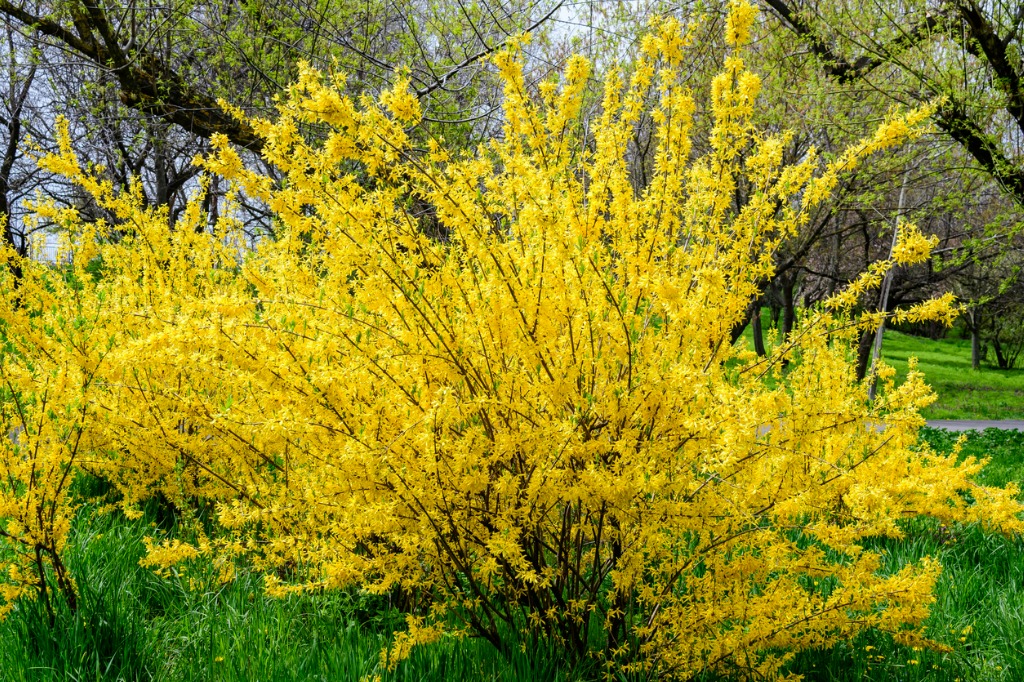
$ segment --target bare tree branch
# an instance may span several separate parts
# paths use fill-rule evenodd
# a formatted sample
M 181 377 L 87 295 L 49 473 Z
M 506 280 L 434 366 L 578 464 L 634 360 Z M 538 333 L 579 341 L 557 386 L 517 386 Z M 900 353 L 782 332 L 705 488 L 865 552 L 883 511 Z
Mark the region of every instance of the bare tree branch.
M 130 60 L 119 46 L 105 14 L 98 5 L 77 4 L 71 9 L 77 35 L 50 18 L 37 16 L 7 0 L 0 0 L 0 13 L 24 26 L 56 40 L 96 65 L 109 69 L 118 80 L 121 100 L 125 105 L 147 113 L 154 114 L 201 137 L 208 138 L 221 133 L 237 145 L 258 152 L 265 143 L 247 123 L 238 120 L 222 108 L 215 99 L 191 86 L 165 62 L 148 51 L 135 52 Z M 100 35 L 102 42 L 95 39 L 94 31 Z

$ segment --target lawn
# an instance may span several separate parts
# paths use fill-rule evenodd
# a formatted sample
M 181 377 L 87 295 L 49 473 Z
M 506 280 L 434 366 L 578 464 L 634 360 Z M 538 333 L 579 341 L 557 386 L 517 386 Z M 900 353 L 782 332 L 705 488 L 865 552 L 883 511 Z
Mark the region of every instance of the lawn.
M 464 680 L 587 681 L 601 679 L 592 668 L 570 669 L 555 652 L 534 645 L 518 648 L 506 659 L 481 641 L 448 639 L 421 649 L 392 673 L 381 665 L 378 654 L 402 619 L 388 599 L 351 592 L 308 594 L 277 601 L 263 596 L 257 576 L 244 573 L 221 585 L 213 566 L 200 564 L 167 580 L 138 565 L 145 533 L 174 534 L 177 528 L 152 507 L 142 519 L 133 522 L 114 512 L 75 529 L 69 559 L 80 586 L 83 607 L 74 615 L 64 610 L 51 628 L 37 603 L 22 603 L 0 626 L 0 680 L 14 682 L 42 680 L 165 680 L 169 682 L 200 680 L 353 680 L 380 675 L 382 682 Z M 927 629 L 948 651 L 916 650 L 894 644 L 890 638 L 869 634 L 830 650 L 801 653 L 791 667 L 808 681 L 915 680 L 941 682 L 979 682 L 1024 680 L 1024 541 L 990 535 L 975 527 L 943 527 L 925 520 L 909 520 L 902 540 L 876 540 L 869 544 L 885 553 L 889 567 L 932 554 L 944 565 Z M 986 484 L 1024 483 L 1024 433 L 991 431 L 970 434 L 963 454 L 992 457 L 981 477 Z M 948 451 L 955 439 L 948 432 L 925 429 L 925 437 L 937 450 Z
M 932 419 L 1024 419 L 1024 369 L 999 370 L 983 362 L 980 370 L 971 369 L 969 340 L 950 338 L 935 340 L 913 336 L 890 330 L 885 333 L 883 348 L 883 358 L 896 368 L 900 377 L 906 374 L 908 357 L 917 357 L 920 368 L 939 399 L 924 411 L 924 417 Z
M 919 369 L 924 372 L 927 382 L 937 394 L 938 400 L 922 413 L 928 419 L 1024 419 L 1024 369 L 1001 370 L 984 362 L 979 370 L 972 370 L 970 340 L 957 338 L 952 334 L 939 341 L 887 329 L 884 336 L 883 347 L 883 359 L 895 367 L 900 378 L 906 375 L 909 357 L 917 357 Z M 741 338 L 748 348 L 753 348 L 752 332 L 749 325 Z M 763 317 L 766 333 L 771 321 L 765 311 Z
M 137 564 L 143 553 L 142 536 L 157 532 L 153 513 L 131 522 L 118 513 L 105 516 L 74 533 L 69 559 L 79 585 L 82 603 L 77 616 L 63 608 L 51 628 L 39 603 L 21 603 L 0 626 L 0 682 L 131 682 L 149 680 L 181 682 L 204 681 L 273 682 L 289 680 L 354 682 L 380 675 L 383 682 L 443 682 L 449 680 L 492 680 L 496 682 L 581 679 L 579 672 L 567 670 L 557 656 L 530 649 L 529 654 L 516 651 L 508 660 L 483 641 L 448 639 L 418 650 L 393 672 L 380 663 L 380 653 L 403 622 L 401 614 L 391 608 L 388 598 L 349 592 L 333 592 L 271 600 L 263 594 L 259 577 L 241 572 L 234 580 L 221 585 L 213 566 L 198 564 L 166 580 Z
M 1012 681 L 1024 679 L 1024 539 L 994 536 L 974 527 L 947 528 L 930 521 L 919 519 L 908 521 L 904 540 L 878 540 L 871 545 L 885 551 L 893 565 L 929 555 L 939 558 L 944 568 L 936 590 L 936 599 L 928 623 L 929 636 L 950 648 L 947 652 L 912 649 L 895 645 L 889 639 L 868 635 L 829 651 L 803 653 L 798 659 L 794 671 L 804 674 L 806 681 L 853 682 L 857 680 L 925 680 L 937 682 Z M 969 433 L 962 455 L 992 458 L 980 477 L 980 482 L 991 485 L 1003 485 L 1012 481 L 1024 486 L 1024 432 L 989 430 Z M 949 451 L 957 435 L 934 429 L 924 429 L 925 439 L 939 451 Z

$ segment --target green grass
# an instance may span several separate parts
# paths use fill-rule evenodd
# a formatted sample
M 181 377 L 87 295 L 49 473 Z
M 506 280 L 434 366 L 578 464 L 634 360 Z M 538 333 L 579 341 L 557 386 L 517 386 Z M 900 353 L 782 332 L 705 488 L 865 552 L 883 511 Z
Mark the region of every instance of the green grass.
M 886 331 L 883 344 L 883 358 L 896 368 L 899 376 L 906 376 L 908 357 L 917 357 L 919 369 L 924 372 L 926 380 L 938 396 L 938 400 L 922 413 L 929 419 L 1024 419 L 1024 369 L 1000 370 L 984 364 L 980 370 L 971 369 L 969 340 L 949 338 L 937 341 L 893 331 Z
M 243 574 L 228 585 L 218 585 L 210 567 L 166 580 L 138 566 L 144 534 L 155 532 L 154 523 L 169 527 L 154 511 L 139 521 L 130 521 L 115 513 L 77 524 L 67 558 L 80 586 L 82 604 L 78 615 L 59 610 L 56 626 L 50 628 L 38 603 L 23 601 L 0 627 L 0 682 L 153 680 L 192 681 L 358 680 L 361 676 L 380 674 L 385 682 L 439 682 L 443 680 L 543 681 L 597 680 L 592 670 L 571 670 L 556 652 L 533 646 L 506 659 L 482 641 L 449 639 L 418 650 L 392 674 L 380 667 L 378 654 L 401 619 L 384 598 L 343 592 L 298 596 L 278 601 L 264 597 L 257 577 Z M 976 528 L 945 528 L 924 519 L 907 522 L 905 540 L 874 540 L 873 546 L 884 551 L 891 567 L 929 555 L 938 557 L 944 566 L 928 626 L 929 635 L 950 647 L 950 651 L 915 651 L 871 632 L 827 651 L 803 652 L 791 668 L 809 681 L 902 680 L 980 682 L 1024 679 L 1024 541 L 989 535 Z M 986 484 L 1024 483 L 1024 433 L 991 431 L 970 434 L 963 454 L 992 457 L 980 480 Z M 925 437 L 937 449 L 948 452 L 956 437 L 943 431 L 925 430 Z
M 67 560 L 80 586 L 82 603 L 78 615 L 59 609 L 55 626 L 51 628 L 39 602 L 21 602 L 0 627 L 0 682 L 58 681 L 101 682 L 154 680 L 179 681 L 347 681 L 380 674 L 383 682 L 437 682 L 466 679 L 510 682 L 518 680 L 565 681 L 579 679 L 556 655 L 534 647 L 506 658 L 483 641 L 450 639 L 418 650 L 392 673 L 381 666 L 379 655 L 403 620 L 384 598 L 341 592 L 273 599 L 264 596 L 257 576 L 245 575 L 226 585 L 218 585 L 212 569 L 165 580 L 137 564 L 143 552 L 142 536 L 154 530 L 145 519 L 132 523 L 119 514 L 103 516 L 75 529 Z
M 883 359 L 897 369 L 898 379 L 905 377 L 910 356 L 918 358 L 918 368 L 923 371 L 927 382 L 937 394 L 938 400 L 922 412 L 925 419 L 1024 419 L 1024 369 L 1001 370 L 984 362 L 979 370 L 971 369 L 971 340 L 955 338 L 952 333 L 945 339 L 933 340 L 886 329 L 883 341 Z M 752 328 L 748 325 L 741 338 L 748 348 L 753 349 Z M 767 311 L 763 311 L 762 316 L 767 341 L 770 319 Z
M 927 626 L 929 637 L 950 647 L 950 652 L 918 651 L 894 644 L 890 639 L 869 633 L 829 651 L 805 652 L 798 657 L 793 670 L 803 674 L 807 682 L 824 681 L 832 682 L 922 680 L 938 682 L 1009 682 L 1024 679 L 1024 540 L 987 534 L 976 528 L 946 528 L 929 520 L 909 521 L 905 540 L 877 540 L 873 546 L 885 550 L 889 565 L 900 565 L 927 555 L 937 557 L 944 566 Z M 992 458 L 978 480 L 993 486 L 1018 481 L 1024 488 L 1024 432 L 990 430 L 970 433 L 963 454 Z M 925 429 L 925 437 L 937 450 L 948 451 L 957 436 L 944 431 Z

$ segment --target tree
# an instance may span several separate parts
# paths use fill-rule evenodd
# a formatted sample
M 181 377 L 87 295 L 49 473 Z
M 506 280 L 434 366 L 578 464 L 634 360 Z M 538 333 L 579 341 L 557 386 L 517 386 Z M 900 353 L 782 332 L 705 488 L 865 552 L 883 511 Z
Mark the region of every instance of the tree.
M 25 234 L 19 231 L 11 214 L 12 204 L 16 204 L 21 189 L 15 175 L 21 152 L 19 146 L 22 140 L 23 123 L 30 91 L 37 72 L 37 66 L 30 50 L 19 50 L 12 31 L 8 26 L 5 45 L 7 71 L 5 81 L 6 95 L 2 98 L 4 109 L 0 115 L 0 124 L 3 128 L 4 135 L 0 142 L 2 157 L 0 161 L 0 224 L 3 228 L 3 241 L 23 257 L 27 253 L 28 241 Z
M 24 94 L 38 106 L 41 123 L 33 132 L 34 145 L 52 150 L 52 126 L 58 112 L 70 116 L 77 150 L 84 163 L 95 163 L 116 184 L 142 181 L 147 202 L 168 206 L 168 219 L 173 224 L 197 186 L 196 156 L 209 152 L 211 135 L 224 134 L 258 162 L 262 142 L 237 110 L 250 114 L 272 115 L 275 102 L 304 60 L 324 70 L 343 69 L 349 76 L 344 90 L 354 97 L 379 95 L 401 70 L 415 83 L 426 114 L 419 126 L 470 147 L 491 136 L 500 124 L 495 117 L 499 90 L 480 62 L 520 30 L 541 30 L 561 5 L 555 0 L 547 5 L 504 3 L 499 6 L 411 2 L 353 3 L 336 0 L 265 3 L 260 0 L 200 4 L 172 2 L 156 6 L 136 2 L 102 3 L 79 0 L 57 3 L 5 2 L 0 7 L 12 48 L 8 55 L 10 69 L 17 69 L 16 53 L 32 52 L 42 77 Z M 275 233 L 268 207 L 250 200 L 247 220 L 252 241 Z M 204 189 L 210 214 L 215 216 L 226 197 L 216 179 Z M 50 193 L 88 204 L 91 199 L 69 186 Z M 26 230 L 16 210 L 9 225 L 16 234 Z M 425 212 L 421 219 L 427 231 L 434 220 Z M 54 226 L 43 223 L 32 228 L 46 233 Z M 313 126 L 302 133 L 314 137 L 320 132 Z M 91 205 L 95 218 L 103 217 L 98 205 Z M 24 141 L 11 137 L 12 150 Z M 36 240 L 52 244 L 51 236 Z M 40 181 L 61 182 L 51 176 Z
M 599 656 L 613 669 L 688 679 L 706 670 L 776 678 L 794 651 L 833 644 L 872 627 L 909 643 L 928 645 L 921 629 L 939 567 L 929 559 L 882 573 L 880 553 L 864 549 L 863 538 L 898 535 L 900 519 L 913 513 L 1014 531 L 1023 527 L 1015 490 L 981 487 L 971 480 L 981 464 L 933 453 L 917 440 L 921 408 L 932 398 L 917 372 L 896 386 L 892 368 L 880 367 L 881 392 L 873 403 L 852 373 L 848 352 L 861 326 L 878 322 L 856 316 L 855 304 L 890 268 L 925 260 L 934 241 L 907 225 L 888 258 L 826 301 L 765 359 L 732 346 L 730 333 L 773 268 L 773 248 L 800 228 L 851 168 L 911 137 L 927 111 L 895 116 L 820 172 L 814 158 L 783 164 L 784 137 L 762 133 L 751 123 L 761 81 L 740 58 L 755 11 L 738 1 L 726 25 L 731 53 L 712 90 L 708 153 L 690 156 L 693 106 L 680 65 L 686 41 L 678 22 L 664 20 L 648 39 L 627 83 L 617 71 L 608 76 L 590 153 L 580 111 L 590 71 L 584 59 L 571 60 L 561 85 L 548 81 L 532 97 L 514 45 L 493 58 L 505 86 L 504 135 L 472 153 L 446 149 L 439 139 L 417 154 L 409 131 L 421 115 L 419 100 L 401 80 L 376 102 L 345 97 L 338 77 L 303 69 L 274 121 L 252 121 L 284 183 L 254 168 L 222 137 L 204 166 L 275 210 L 279 238 L 240 252 L 238 222 L 226 210 L 212 233 L 194 229 L 206 220 L 199 197 L 169 227 L 165 208 L 146 204 L 136 186 L 123 192 L 82 168 L 66 131 L 44 165 L 89 190 L 114 221 L 89 222 L 67 207 L 43 202 L 40 214 L 72 227 L 77 258 L 64 270 L 25 261 L 21 288 L 0 287 L 1 425 L 23 427 L 18 442 L 2 441 L 0 504 L 8 547 L 6 599 L 45 590 L 72 515 L 61 486 L 82 466 L 114 485 L 128 514 L 157 492 L 186 509 L 197 500 L 216 509 L 214 529 L 198 543 L 152 544 L 147 563 L 160 567 L 204 553 L 243 559 L 263 573 L 270 593 L 346 587 L 420 595 L 388 657 L 392 663 L 452 625 L 507 649 L 509 631 L 557 642 L 572 657 Z M 625 149 L 644 110 L 655 123 L 653 169 L 645 189 L 634 188 Z M 409 196 L 431 205 L 450 236 L 442 243 L 419 230 Z M 904 321 L 950 317 L 948 298 L 893 313 Z M 305 124 L 327 127 L 322 143 L 299 134 Z M 739 184 L 751 189 L 742 208 L 733 201 Z
M 784 25 L 803 40 L 820 61 L 821 68 L 840 85 L 865 84 L 900 102 L 940 100 L 934 119 L 937 126 L 965 149 L 981 169 L 990 175 L 1020 205 L 1024 205 L 1024 167 L 1016 147 L 1024 132 L 1024 86 L 1021 68 L 1021 31 L 1024 13 L 1019 3 L 1003 2 L 980 3 L 973 0 L 950 0 L 902 3 L 894 12 L 873 12 L 859 4 L 805 2 L 798 0 L 763 0 Z
M 207 137 L 215 133 L 224 134 L 241 146 L 258 151 L 262 143 L 250 128 L 226 113 L 213 97 L 197 88 L 165 61 L 156 56 L 136 34 L 134 3 L 130 6 L 132 21 L 112 22 L 105 8 L 98 3 L 70 2 L 57 11 L 37 13 L 24 5 L 0 0 L 0 11 L 10 24 L 36 31 L 98 66 L 108 68 L 118 81 L 123 102 L 130 107 L 158 115 L 196 134 Z M 61 21 L 58 17 L 65 17 L 69 24 Z
M 1024 299 L 1024 288 L 1021 283 L 1021 246 L 1018 240 L 997 257 L 982 261 L 971 261 L 958 280 L 957 293 L 968 302 L 964 315 L 964 321 L 972 340 L 972 368 L 979 369 L 986 352 L 985 345 L 991 345 L 996 366 L 1002 369 L 1010 369 L 1016 365 L 1024 345 L 1024 308 L 1021 303 Z
M 561 5 L 493 8 L 486 6 L 470 10 L 459 3 L 460 10 L 424 9 L 413 3 L 394 4 L 395 17 L 387 15 L 388 8 L 369 4 L 354 7 L 341 2 L 297 2 L 269 5 L 255 0 L 241 3 L 172 4 L 142 7 L 133 0 L 117 5 L 81 0 L 51 6 L 0 0 L 0 10 L 10 26 L 36 32 L 110 74 L 117 82 L 119 98 L 127 106 L 162 119 L 204 139 L 220 133 L 241 147 L 258 152 L 264 144 L 248 123 L 229 112 L 217 100 L 224 97 L 234 106 L 247 106 L 250 112 L 266 107 L 293 75 L 300 59 L 328 67 L 336 57 L 358 77 L 357 88 L 386 83 L 400 67 L 409 67 L 410 77 L 419 81 L 418 97 L 441 95 L 441 109 L 466 86 L 466 74 L 482 59 L 497 50 L 509 36 L 541 27 Z M 451 41 L 452 34 L 473 36 L 467 41 Z M 473 107 L 463 100 L 461 107 Z

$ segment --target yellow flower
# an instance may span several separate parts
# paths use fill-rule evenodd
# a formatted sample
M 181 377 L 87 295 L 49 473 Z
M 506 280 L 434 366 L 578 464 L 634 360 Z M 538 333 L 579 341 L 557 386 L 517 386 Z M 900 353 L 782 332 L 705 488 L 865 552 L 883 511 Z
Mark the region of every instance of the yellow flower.
M 382 105 L 397 119 L 405 124 L 410 125 L 418 123 L 422 115 L 419 99 L 409 90 L 409 81 L 407 77 L 401 75 L 396 81 L 392 88 L 382 93 L 380 100 Z
M 729 12 L 727 17 L 725 34 L 727 43 L 737 47 L 741 47 L 749 42 L 750 36 L 750 30 L 756 18 L 758 12 L 757 7 L 746 0 L 731 0 L 729 4 Z
M 758 679 L 777 679 L 790 652 L 876 628 L 911 647 L 927 644 L 923 627 L 942 566 L 928 558 L 889 571 L 864 540 L 901 535 L 900 519 L 917 513 L 1019 533 L 1024 529 L 1015 490 L 978 486 L 979 461 L 934 453 L 918 440 L 920 409 L 933 397 L 914 365 L 900 385 L 887 367 L 885 399 L 870 404 L 850 367 L 849 354 L 861 332 L 883 318 L 856 312 L 896 260 L 873 266 L 762 358 L 732 343 L 731 333 L 770 280 L 783 239 L 799 234 L 846 173 L 873 154 L 917 135 L 912 116 L 895 116 L 820 172 L 815 158 L 785 166 L 785 136 L 768 137 L 755 127 L 759 80 L 734 50 L 715 83 L 708 140 L 692 145 L 694 107 L 686 71 L 665 64 L 683 56 L 687 37 L 671 19 L 659 25 L 633 69 L 608 74 L 598 117 L 582 118 L 589 64 L 574 58 L 565 79 L 534 97 L 516 44 L 494 57 L 505 93 L 502 134 L 471 153 L 437 140 L 422 154 L 411 131 L 420 109 L 403 76 L 379 100 L 351 98 L 307 65 L 279 103 L 277 119 L 249 121 L 267 139 L 260 165 L 250 166 L 219 137 L 203 167 L 230 184 L 230 200 L 211 229 L 200 192 L 173 222 L 167 207 L 152 206 L 137 183 L 122 191 L 80 169 L 65 128 L 43 167 L 64 174 L 115 220 L 108 226 L 44 198 L 35 205 L 41 219 L 63 226 L 79 257 L 61 271 L 27 260 L 16 288 L 9 268 L 0 268 L 2 431 L 22 427 L 18 441 L 0 438 L 0 543 L 0 615 L 38 590 L 37 570 L 56 577 L 78 506 L 68 487 L 81 465 L 111 484 L 125 515 L 137 515 L 154 497 L 180 511 L 189 542 L 152 531 L 142 563 L 199 591 L 233 579 L 234 565 L 252 566 L 270 598 L 354 587 L 375 595 L 404 594 L 421 604 L 381 657 L 390 669 L 419 645 L 466 634 L 565 632 L 586 644 L 586 626 L 596 618 L 623 630 L 623 644 L 606 663 L 611 672 L 657 674 L 654 663 L 692 678 L 733 658 Z M 653 125 L 648 183 L 638 190 L 630 166 L 637 122 Z M 242 200 L 273 212 L 274 237 L 247 248 Z M 734 2 L 728 28 L 734 45 L 750 39 L 753 5 Z M 915 319 L 945 318 L 952 302 L 941 299 L 897 313 Z M 924 258 L 925 245 L 909 227 L 894 257 Z M 760 188 L 737 212 L 736 187 Z M 45 548 L 43 569 L 24 552 L 16 547 Z M 629 660 L 630 642 L 644 642 L 643 660 Z M 780 628 L 780 614 L 794 614 L 800 628 Z M 808 579 L 830 584 L 829 594 L 807 589 Z

